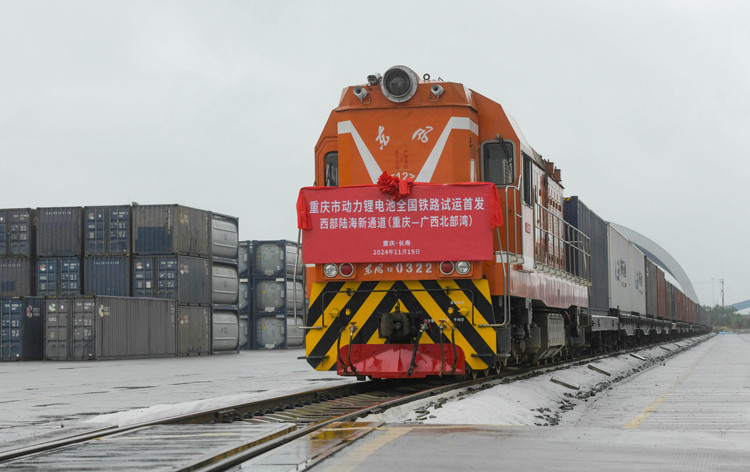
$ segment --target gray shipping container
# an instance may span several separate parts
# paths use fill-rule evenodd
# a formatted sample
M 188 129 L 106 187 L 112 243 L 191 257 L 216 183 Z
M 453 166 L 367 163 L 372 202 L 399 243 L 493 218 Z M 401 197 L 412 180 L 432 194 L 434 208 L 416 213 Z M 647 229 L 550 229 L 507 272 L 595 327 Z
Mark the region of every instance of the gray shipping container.
M 177 352 L 178 356 L 200 355 L 207 355 L 211 353 L 210 321 L 211 317 L 211 307 L 205 306 L 191 306 L 178 304 L 176 308 L 177 314 Z
M 55 207 L 53 208 L 40 208 L 36 210 L 36 229 L 37 257 L 50 256 L 80 256 L 82 252 L 82 207 Z
M 239 345 L 240 349 L 250 349 L 252 336 L 251 335 L 251 330 L 250 315 L 246 314 L 239 314 Z
M 580 277 L 585 277 L 587 270 L 591 275 L 589 306 L 594 315 L 607 315 L 609 311 L 608 247 L 607 234 L 607 223 L 594 212 L 587 207 L 576 195 L 565 199 L 564 206 L 564 220 L 589 237 L 589 247 L 591 252 L 590 263 L 590 269 L 580 263 L 574 264 L 575 259 L 567 255 L 566 260 L 568 271 Z M 566 240 L 577 245 L 583 244 L 576 232 L 566 235 Z
M 134 253 L 140 255 L 159 255 L 180 254 L 207 257 L 211 256 L 211 217 L 210 212 L 177 205 L 145 205 L 132 207 L 133 225 Z
M 304 347 L 305 341 L 305 332 L 302 328 L 298 327 L 293 316 L 287 316 L 287 338 L 286 347 L 291 348 Z M 303 324 L 303 318 L 301 316 L 298 323 Z
M 258 316 L 254 317 L 254 349 L 278 349 L 286 347 L 286 339 L 287 319 L 286 315 Z
M 238 306 L 240 313 L 245 314 L 249 313 L 250 309 L 251 299 L 251 293 L 252 287 L 250 283 L 247 279 L 239 279 L 238 302 Z
M 216 213 L 212 213 L 212 229 L 211 233 L 212 237 L 212 257 L 222 258 L 236 260 L 238 255 L 238 218 L 225 215 L 221 215 Z
M 252 261 L 251 252 L 251 241 L 240 241 L 238 248 L 238 273 L 240 278 L 249 278 L 251 275 L 251 259 Z
M 236 267 L 230 265 L 213 263 L 212 266 L 212 304 L 236 305 L 238 303 L 239 281 Z
M 237 352 L 239 349 L 239 318 L 237 310 L 221 308 L 214 308 L 212 319 L 212 344 L 213 352 Z
M 72 310 L 67 299 L 46 299 L 44 309 L 45 339 L 45 351 L 44 358 L 51 360 L 68 360 L 71 356 L 70 352 L 71 322 Z
M 34 214 L 34 210 L 28 208 L 23 209 L 10 209 L 0 210 L 0 257 L 17 257 L 32 258 L 34 255 L 34 229 L 33 224 Z
M 303 268 L 301 251 L 297 243 L 291 241 L 279 240 L 274 241 L 252 241 L 252 248 L 254 275 L 262 277 L 293 277 L 295 274 L 295 265 L 299 262 L 296 272 L 296 276 L 301 277 L 303 273 Z
M 305 293 L 302 282 L 289 279 L 255 279 L 255 283 L 253 295 L 254 303 L 254 309 L 256 313 L 266 312 L 271 313 L 281 312 L 290 314 L 296 312 L 301 315 L 304 308 Z M 296 287 L 296 299 L 295 296 L 295 285 Z
M 182 304 L 211 305 L 211 264 L 210 259 L 187 256 L 176 256 L 134 256 L 132 261 L 133 267 L 132 292 L 134 297 L 157 298 L 165 298 L 172 299 Z
M 23 258 L 13 258 L 11 259 L 0 259 L 0 296 L 6 297 L 7 296 L 30 296 L 34 295 L 34 272 L 35 264 L 33 259 Z
M 175 304 L 172 300 L 140 299 L 125 297 L 63 297 L 61 298 L 47 298 L 45 305 L 46 347 L 45 358 L 53 360 L 82 360 L 139 358 L 172 356 L 176 355 L 175 332 Z
M 97 310 L 96 325 L 97 340 L 96 345 L 96 354 L 98 359 L 113 359 L 155 357 L 167 357 L 176 355 L 176 306 L 173 300 L 121 297 L 96 297 L 96 306 Z
M 45 349 L 45 358 L 51 360 L 86 360 L 95 359 L 95 337 L 94 327 L 96 316 L 95 302 L 93 298 L 69 297 L 62 297 L 58 298 L 47 298 L 44 305 L 45 331 L 46 336 Z
M 69 298 L 68 305 L 72 307 L 72 317 L 71 356 L 70 360 L 91 360 L 96 359 L 96 342 L 100 336 L 97 335 L 95 326 L 98 314 L 96 301 L 92 298 L 78 298 Z
M 127 205 L 119 205 L 117 206 L 105 206 L 85 207 L 83 220 L 84 230 L 84 255 L 128 255 L 131 250 L 131 207 Z
M 656 264 L 646 257 L 645 262 L 645 278 L 646 300 L 646 315 L 656 317 L 658 316 L 658 305 L 657 298 L 658 294 L 657 281 L 657 268 Z
M 84 259 L 84 295 L 96 295 L 122 297 L 127 297 L 131 295 L 130 290 L 131 268 L 129 256 L 102 255 L 104 256 L 86 256 Z

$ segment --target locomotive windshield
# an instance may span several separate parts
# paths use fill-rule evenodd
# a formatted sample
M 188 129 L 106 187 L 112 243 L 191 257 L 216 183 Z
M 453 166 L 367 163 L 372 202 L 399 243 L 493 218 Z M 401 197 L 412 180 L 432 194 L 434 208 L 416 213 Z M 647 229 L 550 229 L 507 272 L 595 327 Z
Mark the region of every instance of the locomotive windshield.
M 324 175 L 325 179 L 324 186 L 338 186 L 338 152 L 332 152 L 327 154 L 326 154 L 324 163 L 325 167 L 325 171 Z
M 508 185 L 513 184 L 513 158 L 514 152 L 513 143 L 509 141 L 494 141 L 483 144 L 483 180 L 487 182 L 491 182 L 497 185 Z

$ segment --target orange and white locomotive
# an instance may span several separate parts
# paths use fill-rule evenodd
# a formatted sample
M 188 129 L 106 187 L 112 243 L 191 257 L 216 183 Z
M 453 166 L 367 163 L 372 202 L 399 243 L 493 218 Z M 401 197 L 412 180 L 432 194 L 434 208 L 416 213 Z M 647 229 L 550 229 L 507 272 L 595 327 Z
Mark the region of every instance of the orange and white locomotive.
M 383 73 L 370 75 L 366 84 L 346 88 L 327 122 L 315 150 L 315 186 L 301 189 L 297 207 L 310 304 L 304 319 L 307 361 L 318 370 L 338 370 L 339 374 L 378 378 L 392 378 L 474 374 L 498 369 L 507 363 L 538 362 L 568 355 L 575 349 L 587 345 L 586 334 L 593 322 L 589 312 L 590 252 L 586 236 L 564 221 L 561 171 L 529 146 L 514 119 L 498 104 L 458 83 L 430 80 L 401 65 Z M 604 313 L 595 324 L 617 331 L 617 315 Z

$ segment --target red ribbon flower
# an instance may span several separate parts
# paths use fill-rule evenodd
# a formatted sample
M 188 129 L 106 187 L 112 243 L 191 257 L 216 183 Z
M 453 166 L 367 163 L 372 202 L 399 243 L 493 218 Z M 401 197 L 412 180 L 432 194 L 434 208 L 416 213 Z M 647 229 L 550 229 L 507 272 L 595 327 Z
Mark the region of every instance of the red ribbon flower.
M 413 180 L 409 178 L 401 179 L 398 177 L 389 175 L 385 170 L 379 178 L 377 182 L 377 186 L 382 193 L 389 195 L 391 195 L 392 199 L 397 201 L 410 194 L 412 183 L 413 185 Z

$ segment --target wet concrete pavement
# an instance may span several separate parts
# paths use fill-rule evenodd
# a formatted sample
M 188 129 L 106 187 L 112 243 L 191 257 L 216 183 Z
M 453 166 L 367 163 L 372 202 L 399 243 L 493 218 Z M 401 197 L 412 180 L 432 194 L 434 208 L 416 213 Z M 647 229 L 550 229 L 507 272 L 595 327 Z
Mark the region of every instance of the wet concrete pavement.
M 352 471 L 361 472 L 389 470 L 427 471 L 444 470 L 557 470 L 635 471 L 650 470 L 700 471 L 709 470 L 750 470 L 750 335 L 719 335 L 617 384 L 564 415 L 559 426 L 477 426 L 392 424 L 381 427 L 317 465 L 315 471 Z

